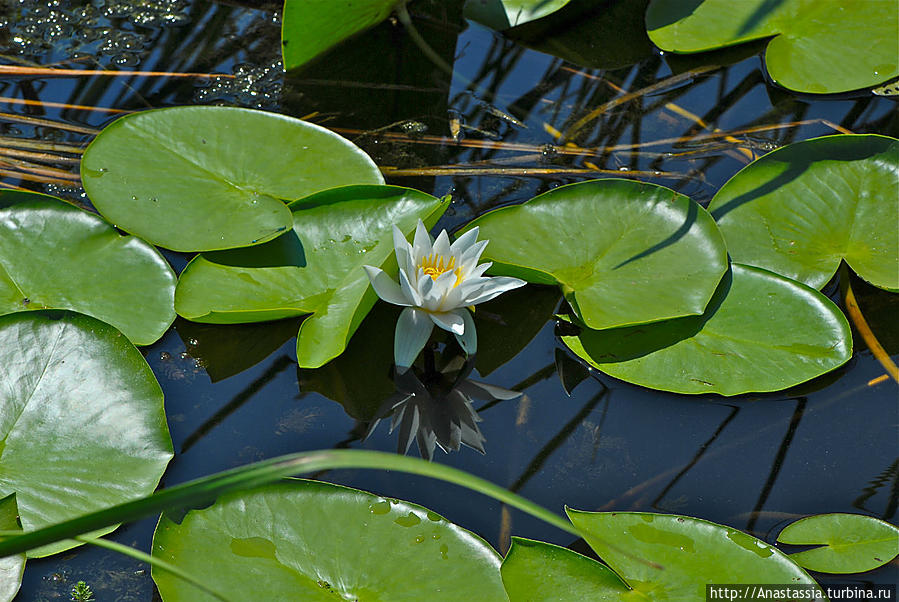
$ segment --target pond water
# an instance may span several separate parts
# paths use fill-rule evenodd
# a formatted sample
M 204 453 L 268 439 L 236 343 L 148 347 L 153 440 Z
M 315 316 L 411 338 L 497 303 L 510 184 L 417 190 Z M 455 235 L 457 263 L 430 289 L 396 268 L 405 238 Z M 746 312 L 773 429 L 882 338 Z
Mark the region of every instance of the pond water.
M 1 75 L 0 150 L 15 146 L 8 139 L 56 142 L 51 169 L 40 174 L 11 158 L 1 160 L 3 182 L 87 202 L 76 181 L 78 150 L 121 111 L 190 104 L 218 103 L 261 108 L 308 119 L 340 132 L 370 153 L 392 183 L 454 198 L 438 227 L 452 230 L 493 207 L 523 201 L 560 185 L 596 177 L 627 177 L 663 184 L 706 204 L 721 185 L 752 158 L 793 141 L 844 131 L 899 135 L 895 101 L 879 97 L 802 98 L 768 85 L 757 47 L 717 54 L 703 62 L 662 55 L 628 29 L 628 12 L 596 42 L 590 69 L 535 51 L 461 18 L 459 3 L 418 0 L 410 8 L 422 34 L 457 72 L 452 79 L 423 57 L 398 24 L 386 22 L 290 78 L 280 73 L 278 7 L 269 4 L 175 0 L 0 0 L 0 54 L 5 64 L 208 74 L 195 77 Z M 508 487 L 550 509 L 641 510 L 687 514 L 730 525 L 770 542 L 786 523 L 802 515 L 831 512 L 859 512 L 895 521 L 899 495 L 897 388 L 855 332 L 853 360 L 835 372 L 782 393 L 732 397 L 675 395 L 640 388 L 583 368 L 558 341 L 553 312 L 562 300 L 554 289 L 528 288 L 478 308 L 481 347 L 474 379 L 523 392 L 519 399 L 476 404 L 486 455 L 467 448 L 433 458 Z M 167 415 L 176 455 L 162 481 L 168 486 L 220 470 L 287 453 L 337 447 L 395 451 L 398 437 L 382 423 L 364 443 L 365 428 L 392 387 L 388 374 L 395 311 L 379 306 L 366 321 L 344 357 L 318 370 L 298 370 L 295 353 L 296 321 L 229 327 L 192 324 L 180 319 L 160 341 L 142 350 L 165 391 Z M 504 552 L 511 534 L 587 549 L 568 535 L 472 492 L 425 478 L 387 472 L 341 470 L 313 476 L 424 505 L 473 531 Z M 78 579 L 90 583 L 98 600 L 153 600 L 157 595 L 145 566 L 102 549 L 79 549 L 46 560 L 29 561 L 19 600 L 63 600 Z M 899 354 L 899 298 L 853 280 L 862 310 L 893 359 Z M 147 519 L 118 530 L 111 539 L 148 550 L 155 521 Z M 576 135 L 577 147 L 554 147 L 556 132 L 605 105 Z M 896 562 L 853 579 L 894 584 L 899 575 Z M 167 253 L 177 271 L 190 257 Z M 840 305 L 838 282 L 823 289 Z M 622 103 L 614 100 L 651 86 L 650 90 Z M 560 379 L 577 386 L 568 395 Z

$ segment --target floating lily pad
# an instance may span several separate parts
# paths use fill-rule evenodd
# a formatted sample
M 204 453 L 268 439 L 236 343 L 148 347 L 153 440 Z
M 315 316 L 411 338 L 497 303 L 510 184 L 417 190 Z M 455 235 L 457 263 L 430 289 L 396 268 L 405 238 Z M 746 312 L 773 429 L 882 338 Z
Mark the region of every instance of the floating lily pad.
M 482 539 L 420 506 L 326 483 L 291 479 L 247 492 L 224 495 L 210 508 L 190 511 L 179 525 L 163 514 L 154 536 L 153 555 L 169 562 L 199 578 L 206 579 L 237 600 L 394 600 L 398 601 L 451 600 L 506 601 L 499 570 L 500 558 Z M 214 600 L 177 578 L 154 568 L 152 574 L 165 602 Z
M 899 553 L 899 529 L 886 522 L 869 516 L 839 513 L 834 513 L 806 517 L 788 525 L 778 536 L 777 542 L 796 545 L 821 545 L 815 548 L 791 554 L 790 559 L 807 569 L 827 573 L 844 574 L 864 572 L 877 568 L 893 560 Z
M 261 321 L 311 314 L 301 325 L 297 343 L 299 366 L 306 368 L 319 367 L 342 352 L 349 339 L 377 298 L 370 286 L 363 265 L 384 266 L 395 265 L 392 227 L 395 223 L 407 235 L 412 233 L 419 218 L 432 226 L 448 205 L 448 198 L 442 200 L 413 189 L 389 186 L 348 186 L 322 192 L 290 204 L 295 225 L 293 230 L 270 242 L 249 248 L 203 254 L 195 258 L 182 272 L 175 295 L 175 308 L 179 315 L 194 321 L 213 323 L 237 323 Z
M 577 355 L 603 372 L 625 381 L 656 389 L 688 394 L 717 393 L 724 395 L 781 390 L 814 378 L 843 364 L 851 357 L 852 341 L 848 321 L 831 301 L 816 290 L 765 270 L 735 264 L 723 280 L 704 315 L 677 319 L 655 324 L 597 331 L 584 328 L 578 335 L 562 337 L 563 342 Z
M 706 595 L 706 584 L 748 584 L 771 583 L 817 586 L 816 582 L 786 555 L 775 548 L 741 531 L 700 519 L 684 516 L 637 512 L 589 512 L 567 509 L 568 517 L 575 526 L 589 532 L 586 540 L 593 550 L 626 582 L 635 590 L 633 598 L 653 600 L 704 600 Z M 816 594 L 824 595 L 823 591 L 816 587 Z M 605 542 L 616 542 L 615 548 Z
M 842 258 L 863 278 L 876 286 L 892 290 L 899 289 L 899 208 L 895 195 L 899 178 L 899 141 L 890 137 L 875 135 L 836 135 L 798 142 L 769 153 L 746 167 L 729 180 L 715 196 L 709 208 L 724 234 L 731 257 L 735 261 L 765 268 L 817 288 L 823 287 L 834 274 Z
M 464 15 L 467 18 L 499 31 L 527 23 L 548 16 L 566 5 L 572 0 L 467 0 L 465 4 Z
M 628 598 L 629 587 L 608 567 L 568 549 L 543 542 L 513 537 L 511 546 L 501 566 L 501 572 L 504 586 L 511 602 L 546 602 L 562 600 L 618 601 Z
M 106 127 L 86 149 L 81 164 L 82 183 L 92 203 L 113 225 L 163 247 L 179 251 L 201 251 L 243 247 L 271 240 L 292 227 L 291 213 L 283 201 L 291 201 L 328 188 L 348 184 L 381 184 L 383 180 L 377 167 L 363 151 L 342 137 L 319 126 L 282 115 L 240 108 L 195 106 L 160 109 L 124 116 Z
M 899 37 L 899 5 L 893 0 L 867 0 L 860 2 L 785 0 L 774 2 L 767 0 L 653 0 L 646 13 L 646 26 L 650 39 L 665 51 L 688 53 L 699 52 L 773 36 L 765 53 L 766 66 L 771 79 L 790 90 L 811 93 L 833 93 L 873 87 L 899 75 L 899 56 L 896 52 L 896 41 Z
M 52 197 L 34 193 L 0 192 L 0 314 L 39 309 L 69 309 L 93 316 L 118 328 L 135 344 L 146 345 L 159 339 L 175 319 L 173 303 L 176 278 L 169 265 L 156 249 L 138 238 L 121 235 L 101 218 Z
M 118 330 L 89 316 L 65 312 L 30 312 L 0 316 L 0 455 L 0 496 L 15 492 L 23 529 L 32 530 L 153 493 L 173 453 L 163 408 L 163 394 L 144 358 Z M 45 556 L 80 544 L 67 540 L 29 551 L 29 557 Z M 111 532 L 114 527 L 95 532 L 94 536 Z
M 0 602 L 9 602 L 14 599 L 20 588 L 27 556 L 23 553 L 0 558 Z M 22 531 L 18 519 L 18 510 L 14 492 L 0 500 L 0 530 L 9 531 Z
M 306 63 L 348 38 L 369 28 L 385 20 L 401 0 L 342 0 L 338 2 L 331 0 L 285 0 L 282 21 L 281 40 L 284 69 L 290 70 Z
M 490 273 L 515 276 L 535 283 L 558 284 L 578 315 L 590 328 L 601 329 L 649 322 L 702 313 L 728 266 L 724 241 L 714 222 L 705 210 L 687 197 L 660 186 L 621 179 L 603 179 L 562 186 L 520 205 L 498 209 L 475 220 L 467 227 L 480 226 L 480 239 L 489 239 L 483 258 L 496 262 Z

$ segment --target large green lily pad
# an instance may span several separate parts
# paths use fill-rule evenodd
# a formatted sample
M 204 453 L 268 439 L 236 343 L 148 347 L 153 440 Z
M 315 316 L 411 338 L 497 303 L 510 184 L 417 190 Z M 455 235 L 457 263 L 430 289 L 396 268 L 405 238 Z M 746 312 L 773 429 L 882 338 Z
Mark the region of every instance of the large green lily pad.
M 247 109 L 224 107 L 195 106 L 151 110 L 122 117 L 105 128 L 86 149 L 81 164 L 81 177 L 86 192 L 97 210 L 117 227 L 163 247 L 179 251 L 202 251 L 243 247 L 271 240 L 292 227 L 291 214 L 285 203 L 331 187 L 348 184 L 381 184 L 383 180 L 377 167 L 361 149 L 329 130 L 291 117 Z
M 192 260 L 182 273 L 176 290 L 175 307 L 179 315 L 194 321 L 213 323 L 236 323 L 262 321 L 311 314 L 301 325 L 297 343 L 298 364 L 306 369 L 319 367 L 342 352 L 349 339 L 377 298 L 370 286 L 363 265 L 384 266 L 395 265 L 392 227 L 395 223 L 407 236 L 413 232 L 419 218 L 432 226 L 448 205 L 448 198 L 442 200 L 413 189 L 389 186 L 348 186 L 325 191 L 292 203 L 294 229 L 269 243 L 250 248 L 203 254 Z
M 9 602 L 14 599 L 20 588 L 27 556 L 22 553 L 0 558 L 0 602 Z M 21 526 L 18 520 L 18 510 L 14 492 L 0 500 L 0 530 L 9 531 L 22 531 Z
M 114 228 L 97 216 L 54 198 L 42 194 L 0 191 L 0 314 L 39 309 L 69 309 L 93 316 L 118 328 L 135 344 L 144 345 L 157 341 L 172 323 L 175 317 L 173 305 L 176 277 L 164 258 L 150 245 L 135 237 L 120 235 Z
M 800 567 L 781 551 L 741 531 L 700 519 L 684 516 L 637 512 L 589 512 L 567 509 L 568 517 L 574 525 L 588 533 L 586 540 L 593 550 L 634 590 L 635 598 L 653 600 L 704 600 L 706 595 L 706 584 L 783 584 L 817 586 L 816 582 Z M 615 542 L 615 548 L 605 542 Z M 823 591 L 816 587 L 818 593 L 823 596 Z
M 823 374 L 843 364 L 851 357 L 852 341 L 848 323 L 840 310 L 825 296 L 811 288 L 762 269 L 734 264 L 731 273 L 724 278 L 704 315 L 677 319 L 655 324 L 597 331 L 583 328 L 578 335 L 563 336 L 562 340 L 574 353 L 603 372 L 620 379 L 651 388 L 688 394 L 717 393 L 724 395 L 781 390 Z
M 501 566 L 501 572 L 504 586 L 511 602 L 554 602 L 564 600 L 616 601 L 636 598 L 627 585 L 612 571 L 604 565 L 567 549 L 543 542 L 513 537 L 511 546 Z
M 893 560 L 899 553 L 899 529 L 890 523 L 869 516 L 839 513 L 833 513 L 806 517 L 788 525 L 778 536 L 777 542 L 798 545 L 818 545 L 819 547 L 791 554 L 790 558 L 805 568 L 820 572 L 842 574 L 865 572 L 879 567 Z
M 0 316 L 0 429 L 0 496 L 15 492 L 23 529 L 32 530 L 152 493 L 173 454 L 164 412 L 162 392 L 143 356 L 117 329 L 88 316 L 65 312 L 30 312 Z M 29 557 L 40 557 L 79 545 L 68 540 L 29 551 Z M 98 535 L 112 531 L 114 527 L 94 533 Z
M 646 26 L 650 39 L 665 51 L 685 53 L 699 52 L 773 36 L 765 53 L 766 70 L 774 81 L 790 90 L 809 93 L 833 93 L 873 87 L 899 76 L 899 55 L 896 51 L 896 41 L 899 37 L 899 4 L 892 0 L 839 1 L 791 0 L 738 0 L 653 0 L 646 13 Z
M 499 31 L 527 23 L 547 16 L 557 11 L 568 4 L 572 0 L 466 0 L 464 11 L 465 17 Z
M 365 492 L 320 482 L 289 479 L 280 483 L 221 497 L 211 508 L 190 511 L 179 525 L 163 514 L 154 536 L 153 555 L 174 564 L 238 600 L 397 600 L 476 600 L 485 602 L 506 600 L 499 572 L 500 558 L 482 539 L 426 509 L 410 503 L 382 498 Z M 214 600 L 177 578 L 154 568 L 152 574 L 165 602 Z
M 286 70 L 290 70 L 306 63 L 348 38 L 378 24 L 388 17 L 396 5 L 404 0 L 342 0 L 338 2 L 331 0 L 286 0 L 284 4 L 281 38 L 283 62 Z
M 724 241 L 714 222 L 705 210 L 687 197 L 660 186 L 622 179 L 603 179 L 562 186 L 520 205 L 502 208 L 476 219 L 467 227 L 480 226 L 480 239 L 489 239 L 483 258 L 496 262 L 490 273 L 516 276 L 538 284 L 558 284 L 578 315 L 590 328 L 601 329 L 649 322 L 702 313 L 728 266 Z
M 843 258 L 863 278 L 876 286 L 892 290 L 899 289 L 899 206 L 896 193 L 899 182 L 899 140 L 880 135 L 835 135 L 795 143 L 768 154 L 747 166 L 728 181 L 715 196 L 709 208 L 724 234 L 733 261 L 766 268 L 817 288 L 822 288 L 834 274 Z

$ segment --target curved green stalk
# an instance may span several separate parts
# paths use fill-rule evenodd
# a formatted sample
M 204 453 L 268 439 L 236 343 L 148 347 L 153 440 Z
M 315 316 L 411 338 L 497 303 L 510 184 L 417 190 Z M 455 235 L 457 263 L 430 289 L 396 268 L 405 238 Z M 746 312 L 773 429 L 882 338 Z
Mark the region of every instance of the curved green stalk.
M 233 469 L 161 490 L 149 496 L 16 536 L 4 538 L 0 543 L 0 557 L 19 553 L 63 539 L 69 539 L 108 526 L 131 521 L 168 510 L 193 508 L 210 504 L 219 496 L 228 492 L 256 487 L 285 477 L 312 472 L 345 468 L 391 470 L 425 476 L 456 484 L 481 493 L 522 511 L 580 538 L 584 534 L 563 518 L 530 501 L 495 484 L 452 467 L 431 463 L 420 459 L 375 451 L 342 449 L 306 452 L 287 455 Z M 609 546 L 630 556 L 628 552 L 607 541 Z M 660 568 L 657 564 L 643 560 L 649 566 Z

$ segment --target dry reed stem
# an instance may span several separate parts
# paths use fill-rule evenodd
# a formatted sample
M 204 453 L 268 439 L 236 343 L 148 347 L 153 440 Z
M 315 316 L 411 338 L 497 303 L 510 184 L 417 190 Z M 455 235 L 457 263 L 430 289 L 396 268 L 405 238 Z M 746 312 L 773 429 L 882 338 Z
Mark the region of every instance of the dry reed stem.
M 4 120 L 34 125 L 66 130 L 84 134 L 95 135 L 101 131 L 97 129 L 45 119 L 9 113 L 4 113 L 0 112 L 0 120 Z
M 0 75 L 30 75 L 62 77 L 96 75 L 118 77 L 123 76 L 128 77 L 132 76 L 143 77 L 184 77 L 207 78 L 219 77 L 226 78 L 234 78 L 235 76 L 231 74 L 191 73 L 168 72 L 116 70 L 92 70 L 66 69 L 5 65 L 0 65 Z
M 465 165 L 455 165 L 418 168 L 398 168 L 390 166 L 380 166 L 381 172 L 386 176 L 441 176 L 445 175 L 462 176 L 480 176 L 484 175 L 505 176 L 577 175 L 624 175 L 652 178 L 684 178 L 686 174 L 674 172 L 648 171 L 629 170 L 625 172 L 619 170 L 576 168 L 536 168 L 532 167 L 510 168 L 501 167 L 493 168 L 475 168 Z
M 0 147 L 0 156 L 16 157 L 24 159 L 30 159 L 36 161 L 54 163 L 63 163 L 78 164 L 81 160 L 76 157 L 66 157 L 47 153 L 43 153 L 14 149 L 9 149 Z
M 4 177 L 21 180 L 49 184 L 53 184 L 63 186 L 72 186 L 73 182 L 69 180 L 65 180 L 48 177 L 25 172 L 16 171 L 0 168 L 0 177 Z M 4 183 L 6 185 L 11 186 L 11 185 Z
M 26 99 L 22 99 L 0 96 L 0 102 L 4 103 L 31 106 L 47 107 L 69 109 L 82 110 L 94 112 L 103 112 L 119 114 L 127 113 L 131 111 L 106 107 L 81 105 Z
M 74 154 L 82 154 L 84 151 L 83 147 L 59 142 L 49 142 L 30 139 L 12 137 L 0 136 L 0 146 L 11 148 L 30 149 L 35 150 L 64 152 Z

